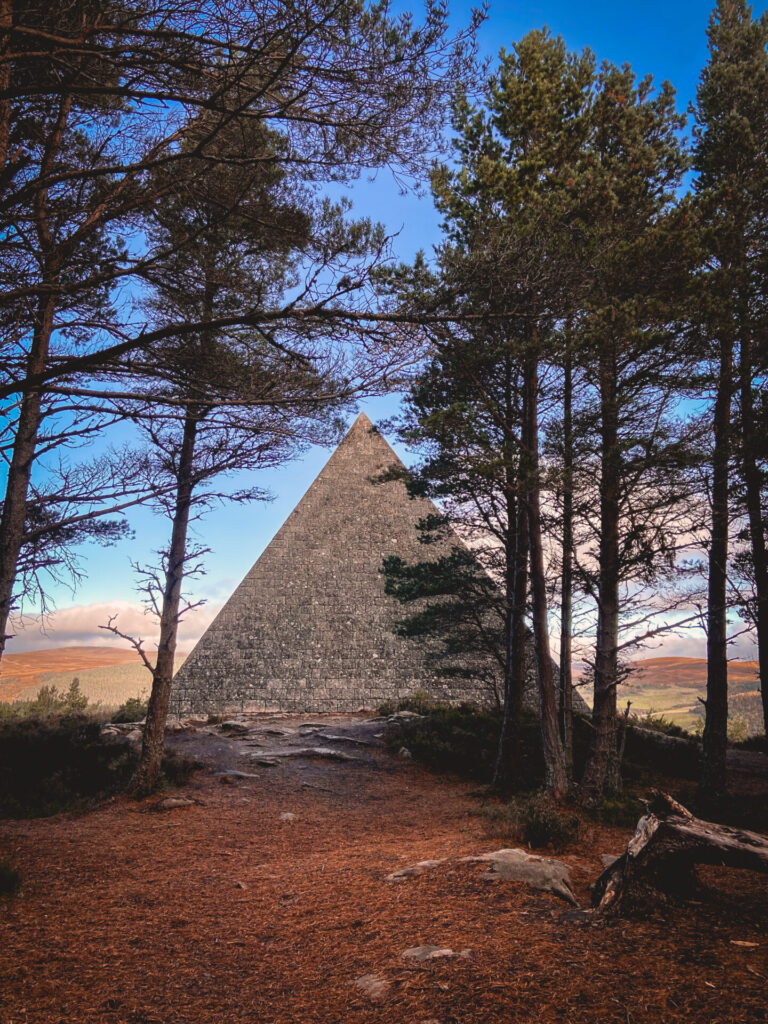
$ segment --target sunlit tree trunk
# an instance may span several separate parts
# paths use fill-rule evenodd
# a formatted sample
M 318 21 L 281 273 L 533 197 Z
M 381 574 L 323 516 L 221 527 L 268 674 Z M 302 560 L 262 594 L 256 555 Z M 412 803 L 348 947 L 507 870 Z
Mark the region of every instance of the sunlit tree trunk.
M 162 764 L 165 727 L 168 714 L 176 649 L 182 584 L 186 559 L 187 537 L 194 485 L 194 458 L 199 414 L 188 407 L 185 414 L 182 439 L 177 463 L 177 486 L 172 523 L 172 529 L 162 599 L 158 649 L 139 765 L 133 783 L 133 788 L 139 795 L 150 792 L 155 788 Z
M 592 723 L 592 744 L 582 783 L 582 796 L 587 805 L 599 802 L 605 789 L 616 791 L 621 788 L 616 747 L 616 699 L 619 611 L 619 548 L 620 459 L 618 435 L 618 408 L 616 352 L 615 341 L 602 345 L 599 361 L 599 378 L 601 425 L 600 524 L 598 606 Z
M 527 453 L 530 470 L 526 484 L 526 500 L 528 515 L 533 631 L 542 739 L 545 767 L 545 788 L 557 799 L 563 799 L 567 792 L 567 778 L 564 755 L 558 725 L 558 715 L 547 619 L 547 597 L 541 522 L 538 443 L 538 359 L 535 350 L 526 354 L 524 413 L 525 433 L 523 443 Z
M 561 612 L 559 676 L 559 705 L 562 741 L 569 780 L 573 778 L 572 664 L 573 530 L 573 423 L 572 408 L 573 376 L 572 355 L 568 341 L 564 361 L 563 406 L 563 494 L 561 596 Z
M 759 675 L 763 710 L 764 730 L 768 734 L 768 558 L 764 528 L 760 472 L 756 451 L 756 433 L 754 409 L 752 340 L 744 337 L 740 346 L 740 395 L 742 436 L 741 445 L 745 494 L 755 581 L 756 616 Z
M 705 796 L 716 797 L 725 791 L 728 702 L 727 656 L 727 567 L 729 540 L 729 469 L 731 441 L 731 412 L 733 392 L 733 360 L 734 342 L 732 336 L 726 335 L 720 339 L 717 390 L 714 409 L 714 437 L 711 503 L 711 532 L 708 567 L 707 651 L 707 691 L 703 740 L 703 767 L 700 787 Z

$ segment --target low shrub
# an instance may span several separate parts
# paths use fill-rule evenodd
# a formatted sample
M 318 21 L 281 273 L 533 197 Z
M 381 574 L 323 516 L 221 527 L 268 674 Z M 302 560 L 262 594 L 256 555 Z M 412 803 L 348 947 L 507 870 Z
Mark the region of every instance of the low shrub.
M 110 742 L 100 736 L 100 723 L 81 714 L 69 714 L 57 718 L 52 716 L 39 717 L 25 716 L 0 722 L 0 816 L 9 817 L 44 816 L 79 807 L 124 789 L 130 780 L 136 764 L 136 754 L 127 743 Z
M 523 842 L 534 848 L 549 847 L 558 852 L 564 849 L 578 838 L 580 827 L 580 820 L 576 814 L 562 810 L 544 793 L 539 792 L 526 797 L 513 800 L 510 805 L 513 820 L 517 822 Z
M 162 773 L 163 781 L 172 786 L 183 786 L 189 779 L 193 772 L 203 767 L 203 763 L 190 755 L 167 749 L 163 756 L 162 767 Z
M 508 803 L 485 805 L 480 813 L 487 819 L 489 835 L 518 843 L 522 843 L 534 848 L 548 847 L 559 853 L 577 839 L 581 830 L 581 823 L 577 814 L 563 809 L 556 804 L 543 792 L 537 791 L 530 794 L 516 797 Z
M 642 801 L 628 793 L 604 798 L 598 806 L 590 810 L 591 816 L 600 822 L 621 827 L 634 828 L 639 820 L 645 813 L 645 806 Z
M 385 734 L 387 745 L 395 751 L 405 746 L 413 757 L 434 770 L 451 772 L 466 778 L 486 783 L 492 781 L 497 754 L 501 721 L 498 711 L 467 703 L 455 706 L 437 702 L 424 692 L 381 708 L 390 716 L 398 711 L 411 711 L 421 717 L 397 719 L 388 724 Z M 504 790 L 526 791 L 541 786 L 544 771 L 539 718 L 534 712 L 525 711 L 522 716 L 519 743 L 515 752 L 516 772 L 514 777 L 508 772 L 501 785 Z
M 134 697 L 126 700 L 111 717 L 112 722 L 118 724 L 140 722 L 147 716 L 149 700 L 141 697 Z
M 425 701 L 413 697 L 400 702 L 393 710 L 414 710 L 423 717 L 400 719 L 388 725 L 385 735 L 386 744 L 395 751 L 405 746 L 415 758 L 435 770 L 455 772 L 463 777 L 490 782 L 498 740 L 499 720 L 497 713 L 468 704 L 455 707 L 430 701 L 429 706 Z
M 630 724 L 626 734 L 626 744 L 624 762 L 624 775 L 638 775 L 638 771 L 633 772 L 633 766 L 644 774 L 648 769 L 678 778 L 698 779 L 700 771 L 701 745 L 695 738 L 680 730 L 681 735 L 657 729 L 637 728 Z
M 48 816 L 62 811 L 84 809 L 98 801 L 129 789 L 138 761 L 138 752 L 127 740 L 101 737 L 101 723 L 82 714 L 39 718 L 29 716 L 0 722 L 0 817 L 14 818 Z M 161 785 L 180 786 L 186 783 L 193 771 L 201 764 L 188 755 L 170 750 L 164 754 L 161 771 Z
M 0 895 L 14 895 L 18 893 L 21 887 L 22 881 L 22 876 L 8 861 L 0 860 Z
M 662 713 L 658 713 L 651 707 L 644 715 L 640 716 L 634 714 L 630 715 L 629 720 L 630 725 L 659 732 L 669 736 L 689 738 L 691 734 L 681 727 L 666 717 Z

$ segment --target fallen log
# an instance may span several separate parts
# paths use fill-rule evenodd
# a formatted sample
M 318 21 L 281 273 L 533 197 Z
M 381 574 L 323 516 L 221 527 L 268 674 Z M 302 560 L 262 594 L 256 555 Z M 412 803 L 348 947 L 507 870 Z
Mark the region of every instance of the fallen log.
M 717 824 L 697 818 L 684 807 L 665 793 L 653 791 L 651 800 L 646 804 L 647 812 L 639 821 L 625 853 L 610 865 L 595 882 L 592 892 L 592 906 L 600 913 L 615 912 L 634 897 L 644 901 L 648 887 L 682 896 L 689 891 L 693 882 L 693 866 L 700 863 L 719 865 L 768 873 L 768 836 Z

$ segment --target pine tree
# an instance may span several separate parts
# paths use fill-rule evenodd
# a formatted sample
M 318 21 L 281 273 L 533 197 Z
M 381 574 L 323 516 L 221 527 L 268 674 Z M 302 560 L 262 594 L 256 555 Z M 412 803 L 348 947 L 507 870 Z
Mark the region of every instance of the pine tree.
M 702 791 L 713 797 L 724 792 L 728 704 L 727 653 L 727 622 L 731 465 L 738 443 L 754 572 L 755 608 L 763 704 L 768 724 L 768 565 L 754 393 L 766 373 L 758 352 L 766 321 L 766 217 L 768 194 L 768 18 L 753 19 L 751 7 L 742 0 L 720 0 L 711 16 L 708 31 L 710 58 L 702 74 L 697 95 L 695 165 L 697 171 L 696 192 L 704 227 L 707 264 L 702 277 L 702 326 L 709 335 L 714 394 L 710 540 L 708 558 L 707 684 Z M 739 397 L 740 437 L 734 436 L 734 402 Z
M 683 457 L 672 420 L 672 395 L 680 381 L 679 348 L 675 319 L 680 317 L 687 272 L 684 213 L 675 207 L 675 193 L 687 164 L 678 136 L 683 120 L 675 111 L 673 90 L 667 83 L 655 93 L 650 78 L 637 82 L 630 68 L 603 65 L 590 111 L 591 132 L 584 156 L 580 215 L 590 227 L 583 237 L 582 258 L 590 267 L 580 300 L 577 359 L 595 382 L 594 412 L 596 425 L 594 459 L 597 467 L 599 515 L 594 532 L 597 547 L 593 583 L 598 616 L 594 666 L 593 740 L 582 784 L 582 798 L 589 803 L 599 800 L 604 790 L 621 788 L 616 753 L 616 710 L 623 586 L 652 581 L 656 572 L 667 564 L 674 544 L 671 514 L 678 497 L 672 484 Z
M 541 31 L 530 33 L 508 53 L 502 52 L 499 70 L 488 82 L 483 105 L 475 109 L 465 101 L 458 103 L 454 121 L 459 171 L 440 168 L 432 178 L 436 202 L 445 219 L 446 242 L 439 249 L 440 284 L 431 300 L 433 308 L 442 308 L 470 319 L 438 340 L 450 404 L 464 387 L 467 391 L 463 425 L 454 446 L 458 452 L 478 421 L 485 423 L 490 444 L 484 453 L 486 468 L 484 499 L 496 511 L 503 529 L 497 530 L 506 606 L 506 707 L 513 724 L 519 707 L 529 578 L 536 668 L 548 789 L 563 797 L 567 782 L 549 642 L 542 522 L 542 474 L 539 462 L 540 404 L 544 390 L 542 367 L 551 354 L 551 340 L 557 319 L 566 312 L 573 284 L 582 272 L 571 256 L 569 192 L 574 188 L 579 153 L 588 127 L 583 117 L 594 75 L 592 54 L 570 55 L 561 40 Z M 482 460 L 475 463 L 477 487 L 483 487 Z M 505 379 L 511 383 L 512 402 L 506 400 Z

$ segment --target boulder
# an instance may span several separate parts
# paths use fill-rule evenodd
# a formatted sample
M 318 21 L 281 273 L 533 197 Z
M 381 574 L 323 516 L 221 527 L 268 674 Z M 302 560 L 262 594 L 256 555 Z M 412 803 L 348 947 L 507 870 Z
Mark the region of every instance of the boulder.
M 558 860 L 536 856 L 518 848 L 508 848 L 475 857 L 461 858 L 465 862 L 489 862 L 489 870 L 482 877 L 490 881 L 502 880 L 519 881 L 539 890 L 551 893 L 575 906 L 578 904 L 573 893 L 568 865 Z

